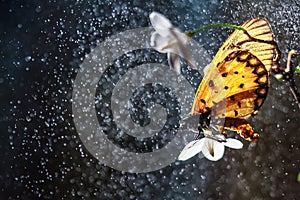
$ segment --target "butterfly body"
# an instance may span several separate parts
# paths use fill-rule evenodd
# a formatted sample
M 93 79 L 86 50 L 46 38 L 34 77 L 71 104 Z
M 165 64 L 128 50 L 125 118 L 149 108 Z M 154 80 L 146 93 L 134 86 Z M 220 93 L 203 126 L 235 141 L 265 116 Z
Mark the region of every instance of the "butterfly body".
M 273 39 L 272 31 L 267 21 L 263 19 L 257 18 L 249 20 L 242 25 L 246 32 L 236 30 L 227 40 L 222 46 L 211 63 L 204 71 L 205 74 L 196 93 L 191 113 L 193 115 L 200 115 L 200 122 L 203 117 L 207 118 L 218 125 L 220 132 L 224 132 L 228 130 L 234 131 L 241 135 L 244 139 L 251 141 L 256 141 L 260 135 L 255 133 L 246 119 L 255 114 L 262 105 L 267 95 L 269 84 L 269 76 L 272 65 L 276 65 L 279 58 L 279 51 L 277 46 Z M 201 128 L 207 128 L 206 126 Z

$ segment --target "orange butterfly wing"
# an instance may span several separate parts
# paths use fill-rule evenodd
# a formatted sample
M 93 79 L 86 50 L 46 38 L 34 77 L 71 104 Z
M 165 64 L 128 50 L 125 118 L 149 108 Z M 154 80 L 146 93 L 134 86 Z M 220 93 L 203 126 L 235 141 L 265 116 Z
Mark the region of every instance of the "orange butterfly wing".
M 191 114 L 209 114 L 212 119 L 224 119 L 224 125 L 220 125 L 220 131 L 229 130 L 235 131 L 249 141 L 254 141 L 258 138 L 258 134 L 253 131 L 251 126 L 247 123 L 245 119 L 255 113 L 262 105 L 267 95 L 268 87 L 268 80 L 269 72 L 273 64 L 276 64 L 279 58 L 279 51 L 277 46 L 273 39 L 272 31 L 266 20 L 262 19 L 251 19 L 241 26 L 247 30 L 246 33 L 236 30 L 227 40 L 220 49 L 209 66 L 205 70 L 205 74 L 196 94 L 192 109 Z M 278 56 L 275 58 L 276 52 Z

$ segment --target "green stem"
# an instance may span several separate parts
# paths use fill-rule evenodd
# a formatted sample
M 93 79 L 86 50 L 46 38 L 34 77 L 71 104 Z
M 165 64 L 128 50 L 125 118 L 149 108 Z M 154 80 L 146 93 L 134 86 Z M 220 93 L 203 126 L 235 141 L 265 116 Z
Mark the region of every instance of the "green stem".
M 215 27 L 227 27 L 243 31 L 243 32 L 247 32 L 246 31 L 243 27 L 230 24 L 226 23 L 217 23 L 213 24 L 209 24 L 198 29 L 191 31 L 186 32 L 186 35 L 189 37 L 191 37 L 197 33 L 198 33 L 204 30 Z

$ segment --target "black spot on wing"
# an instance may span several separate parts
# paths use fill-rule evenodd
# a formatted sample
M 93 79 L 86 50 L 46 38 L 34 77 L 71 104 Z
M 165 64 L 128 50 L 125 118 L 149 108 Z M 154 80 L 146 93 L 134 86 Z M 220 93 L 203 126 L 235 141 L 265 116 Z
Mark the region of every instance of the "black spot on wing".
M 234 109 L 235 117 L 238 116 L 238 112 L 239 111 L 235 110 Z
M 214 87 L 214 83 L 213 80 L 210 80 L 209 83 L 209 87 Z
M 226 72 L 224 73 L 222 73 L 221 76 L 223 77 L 227 77 L 228 73 Z
M 239 108 L 241 108 L 241 102 L 239 102 L 237 103 Z
M 200 101 L 204 104 L 206 104 L 206 101 L 204 99 L 200 99 Z

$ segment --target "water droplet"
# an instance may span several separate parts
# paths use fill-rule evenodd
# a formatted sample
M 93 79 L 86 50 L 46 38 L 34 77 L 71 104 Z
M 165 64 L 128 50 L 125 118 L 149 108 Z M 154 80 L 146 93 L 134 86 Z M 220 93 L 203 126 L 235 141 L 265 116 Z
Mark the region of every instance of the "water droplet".
M 50 124 L 46 121 L 45 120 L 45 125 L 48 127 L 50 127 Z
M 30 61 L 32 57 L 30 56 L 26 56 L 25 59 L 26 62 L 29 62 Z
M 37 13 L 40 13 L 42 10 L 41 6 L 37 6 L 35 10 Z
M 29 122 L 31 121 L 31 118 L 28 116 L 26 116 L 26 121 Z

